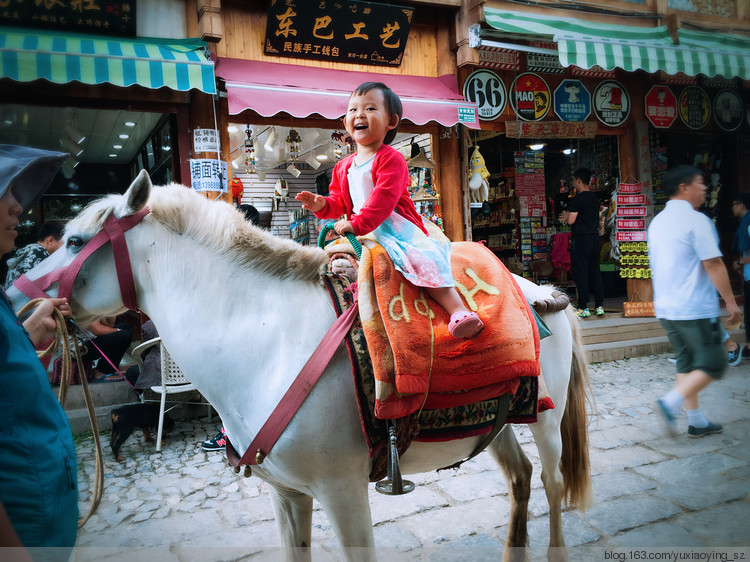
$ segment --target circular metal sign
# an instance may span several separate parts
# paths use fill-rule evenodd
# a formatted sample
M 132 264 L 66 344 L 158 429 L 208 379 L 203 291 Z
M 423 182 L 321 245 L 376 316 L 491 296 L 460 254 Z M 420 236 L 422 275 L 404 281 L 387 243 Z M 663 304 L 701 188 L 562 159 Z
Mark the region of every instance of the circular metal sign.
M 702 129 L 707 123 L 711 114 L 711 105 L 710 100 L 706 92 L 701 88 L 697 86 L 688 86 L 680 94 L 678 105 L 678 112 L 683 123 L 692 129 Z
M 497 74 L 487 69 L 481 69 L 472 73 L 467 79 L 464 85 L 463 92 L 464 97 L 478 106 L 478 116 L 480 120 L 488 121 L 496 118 L 504 111 L 507 101 L 507 97 L 505 85 Z
M 728 89 L 723 89 L 714 98 L 713 110 L 714 118 L 717 123 L 723 130 L 732 131 L 738 129 L 742 122 L 744 114 L 744 105 L 740 94 L 734 90 Z
M 525 73 L 518 76 L 514 81 L 510 89 L 510 103 L 517 116 L 521 119 L 527 121 L 535 121 L 543 119 L 547 114 L 552 104 L 552 98 L 550 90 L 544 79 L 533 73 Z
M 597 85 L 594 91 L 592 104 L 595 115 L 599 121 L 608 126 L 614 127 L 622 125 L 629 117 L 631 106 L 629 95 L 627 91 L 619 82 L 612 80 L 606 80 Z

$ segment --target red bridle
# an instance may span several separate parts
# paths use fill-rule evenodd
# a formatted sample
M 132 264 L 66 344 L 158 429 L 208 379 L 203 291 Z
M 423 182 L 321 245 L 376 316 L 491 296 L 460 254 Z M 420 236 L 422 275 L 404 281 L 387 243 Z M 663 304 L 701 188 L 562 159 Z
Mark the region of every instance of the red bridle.
M 99 231 L 81 250 L 69 265 L 55 270 L 35 280 L 30 280 L 23 274 L 15 281 L 14 286 L 20 291 L 30 298 L 49 298 L 45 291 L 53 284 L 59 281 L 58 296 L 70 299 L 74 282 L 84 262 L 97 250 L 108 242 L 112 243 L 113 251 L 118 279 L 124 304 L 129 310 L 137 310 L 137 306 L 135 286 L 129 254 L 124 234 L 128 230 L 139 224 L 150 211 L 147 206 L 134 214 L 118 219 L 111 215 L 105 221 L 103 230 Z

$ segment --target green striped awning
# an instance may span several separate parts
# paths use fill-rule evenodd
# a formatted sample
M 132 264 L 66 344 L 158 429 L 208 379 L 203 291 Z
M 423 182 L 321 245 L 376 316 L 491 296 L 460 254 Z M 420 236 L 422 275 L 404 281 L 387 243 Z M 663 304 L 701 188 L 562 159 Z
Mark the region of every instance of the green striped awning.
M 559 59 L 563 67 L 574 65 L 585 69 L 597 65 L 609 71 L 617 67 L 627 71 L 644 70 L 651 73 L 661 71 L 671 74 L 682 72 L 691 76 L 702 74 L 709 76 L 722 75 L 729 78 L 736 76 L 750 80 L 750 38 L 733 35 L 679 29 L 679 45 L 673 42 L 666 26 L 654 27 L 630 26 L 592 22 L 575 19 L 526 14 L 488 8 L 484 8 L 485 21 L 495 30 L 510 38 L 531 39 L 536 38 L 557 43 Z
M 0 27 L 0 77 L 22 82 L 44 79 L 59 84 L 75 81 L 92 85 L 106 83 L 124 87 L 136 85 L 154 89 L 165 87 L 179 91 L 197 89 L 210 94 L 216 93 L 213 63 L 205 57 L 205 43 L 197 39 L 116 38 L 112 37 L 62 32 Z

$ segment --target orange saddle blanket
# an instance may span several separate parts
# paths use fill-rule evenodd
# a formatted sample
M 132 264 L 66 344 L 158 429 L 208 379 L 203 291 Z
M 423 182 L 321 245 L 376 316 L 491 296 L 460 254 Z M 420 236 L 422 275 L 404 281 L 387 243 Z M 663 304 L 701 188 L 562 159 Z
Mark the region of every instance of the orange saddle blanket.
M 365 336 L 372 358 L 376 388 L 375 415 L 382 419 L 393 419 L 413 413 L 420 408 L 447 408 L 484 400 L 517 390 L 519 376 L 539 376 L 539 332 L 527 302 L 509 271 L 493 253 L 480 244 L 468 242 L 453 243 L 451 262 L 456 285 L 468 310 L 476 311 L 486 326 L 474 339 L 457 339 L 450 335 L 448 328 L 449 314 L 427 295 L 426 291 L 409 283 L 394 267 L 385 250 L 373 241 L 364 240 L 358 278 L 360 315 Z

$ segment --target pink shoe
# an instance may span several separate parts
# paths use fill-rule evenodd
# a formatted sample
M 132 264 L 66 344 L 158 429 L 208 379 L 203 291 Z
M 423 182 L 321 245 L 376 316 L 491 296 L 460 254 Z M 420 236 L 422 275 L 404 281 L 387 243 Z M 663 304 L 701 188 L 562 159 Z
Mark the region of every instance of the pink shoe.
M 449 330 L 452 336 L 458 338 L 471 338 L 477 335 L 483 329 L 484 325 L 476 313 L 467 311 L 458 311 L 451 315 L 449 326 Z

